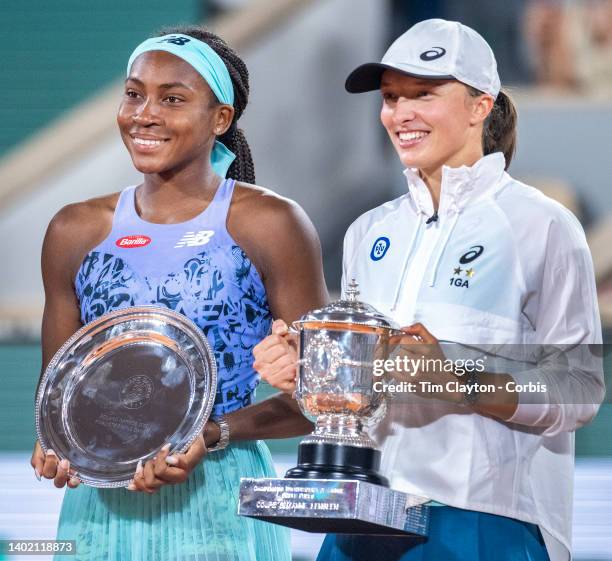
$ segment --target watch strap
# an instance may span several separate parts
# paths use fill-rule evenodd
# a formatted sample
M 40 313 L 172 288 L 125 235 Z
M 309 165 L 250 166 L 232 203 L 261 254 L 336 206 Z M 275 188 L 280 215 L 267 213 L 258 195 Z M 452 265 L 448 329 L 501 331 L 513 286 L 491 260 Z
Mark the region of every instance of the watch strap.
M 479 382 L 478 377 L 479 372 L 474 370 L 473 370 L 468 373 L 467 378 L 465 382 L 465 389 L 463 393 L 463 402 L 470 406 L 474 405 L 478 400 L 479 396 L 478 391 L 474 391 Z
M 212 452 L 219 451 L 224 449 L 228 446 L 230 439 L 230 432 L 229 425 L 227 421 L 224 416 L 221 416 L 216 418 L 210 419 L 217 424 L 220 430 L 220 436 L 218 441 L 213 445 L 207 448 L 208 452 Z

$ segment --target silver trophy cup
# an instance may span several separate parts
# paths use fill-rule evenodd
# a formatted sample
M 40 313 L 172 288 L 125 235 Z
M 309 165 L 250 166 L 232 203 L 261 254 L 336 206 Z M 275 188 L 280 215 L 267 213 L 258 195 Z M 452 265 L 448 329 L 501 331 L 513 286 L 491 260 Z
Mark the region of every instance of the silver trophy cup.
M 243 479 L 241 483 L 239 514 L 262 519 L 306 531 L 340 533 L 401 535 L 422 538 L 427 532 L 428 508 L 424 504 L 428 499 L 389 489 L 387 479 L 379 473 L 381 454 L 367 432 L 368 427 L 376 424 L 385 415 L 387 395 L 375 390 L 375 382 L 381 378 L 374 375 L 374 360 L 387 358 L 392 350 L 392 337 L 402 334 L 398 325 L 369 305 L 359 301 L 357 284 L 353 280 L 347 291 L 347 298 L 306 314 L 292 325 L 299 334 L 299 363 L 296 398 L 304 414 L 315 422 L 315 430 L 302 441 L 298 448 L 298 465 L 288 471 L 284 479 Z
M 299 335 L 300 355 L 296 398 L 304 414 L 315 421 L 315 430 L 300 443 L 298 454 L 298 466 L 288 472 L 287 477 L 338 479 L 354 479 L 387 486 L 387 480 L 378 473 L 381 453 L 364 428 L 377 422 L 386 412 L 386 394 L 374 390 L 374 382 L 380 379 L 374 375 L 374 361 L 387 358 L 390 352 L 390 341 L 393 336 L 402 334 L 397 325 L 369 305 L 359 301 L 357 284 L 353 281 L 347 291 L 347 298 L 308 313 L 293 324 Z

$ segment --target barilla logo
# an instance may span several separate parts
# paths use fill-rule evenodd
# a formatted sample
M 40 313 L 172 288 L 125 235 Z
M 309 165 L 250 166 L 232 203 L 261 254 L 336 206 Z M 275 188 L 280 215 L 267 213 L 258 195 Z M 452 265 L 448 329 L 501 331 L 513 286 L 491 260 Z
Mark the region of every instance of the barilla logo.
M 149 237 L 142 235 L 129 235 L 118 239 L 115 243 L 117 247 L 124 248 L 132 248 L 143 247 L 147 245 L 153 241 Z

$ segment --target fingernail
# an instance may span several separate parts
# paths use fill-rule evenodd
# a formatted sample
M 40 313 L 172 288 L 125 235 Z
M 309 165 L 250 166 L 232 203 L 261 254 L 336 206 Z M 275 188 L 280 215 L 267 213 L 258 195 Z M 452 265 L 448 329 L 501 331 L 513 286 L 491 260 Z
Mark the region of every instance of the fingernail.
M 136 485 L 135 487 L 134 483 L 131 483 L 127 485 L 126 488 L 128 491 L 135 491 L 136 489 Z
M 48 449 L 46 453 L 47 456 L 53 455 L 51 456 L 56 456 L 56 454 L 53 449 Z
M 79 484 L 80 482 L 80 480 L 76 477 L 72 477 L 70 480 L 70 484 L 75 486 Z
M 37 468 L 35 468 L 35 475 L 38 481 L 41 481 L 41 474 Z
M 162 447 L 161 451 L 169 451 L 171 446 L 171 445 L 172 444 L 168 443 L 166 444 Z
M 139 460 L 138 465 L 137 463 L 136 473 L 140 474 L 141 473 L 143 472 L 143 465 L 142 460 Z
M 59 464 L 60 468 L 67 470 L 69 469 L 70 465 L 69 461 L 66 459 L 62 459 Z
M 178 464 L 178 459 L 174 456 L 169 456 L 167 457 L 166 458 L 166 463 L 173 466 Z

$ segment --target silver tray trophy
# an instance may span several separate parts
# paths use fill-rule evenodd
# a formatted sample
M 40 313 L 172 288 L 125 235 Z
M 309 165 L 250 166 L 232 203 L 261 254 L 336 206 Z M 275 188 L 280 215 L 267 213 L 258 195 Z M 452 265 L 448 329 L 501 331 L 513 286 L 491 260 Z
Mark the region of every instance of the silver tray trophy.
M 127 485 L 132 478 L 138 463 L 152 458 L 166 442 L 171 444 L 171 452 L 184 452 L 200 433 L 211 412 L 215 397 L 217 379 L 216 364 L 208 342 L 199 328 L 183 315 L 165 308 L 153 306 L 140 306 L 127 308 L 106 314 L 81 328 L 58 351 L 50 362 L 41 380 L 36 401 L 36 430 L 43 450 L 53 449 L 61 460 L 66 457 L 82 482 L 95 487 L 118 487 Z
M 402 334 L 398 325 L 369 305 L 357 300 L 358 286 L 353 279 L 347 291 L 347 298 L 308 313 L 292 324 L 299 334 L 299 364 L 296 397 L 303 413 L 315 421 L 315 431 L 302 440 L 298 448 L 298 466 L 286 472 L 286 478 L 270 479 L 243 478 L 241 482 L 239 514 L 262 519 L 306 531 L 333 533 L 377 534 L 413 536 L 420 539 L 427 534 L 428 512 L 427 499 L 390 489 L 386 478 L 379 474 L 381 453 L 367 433 L 368 426 L 374 426 L 385 415 L 387 395 L 375 389 L 374 360 L 387 358 L 392 348 L 391 337 Z

